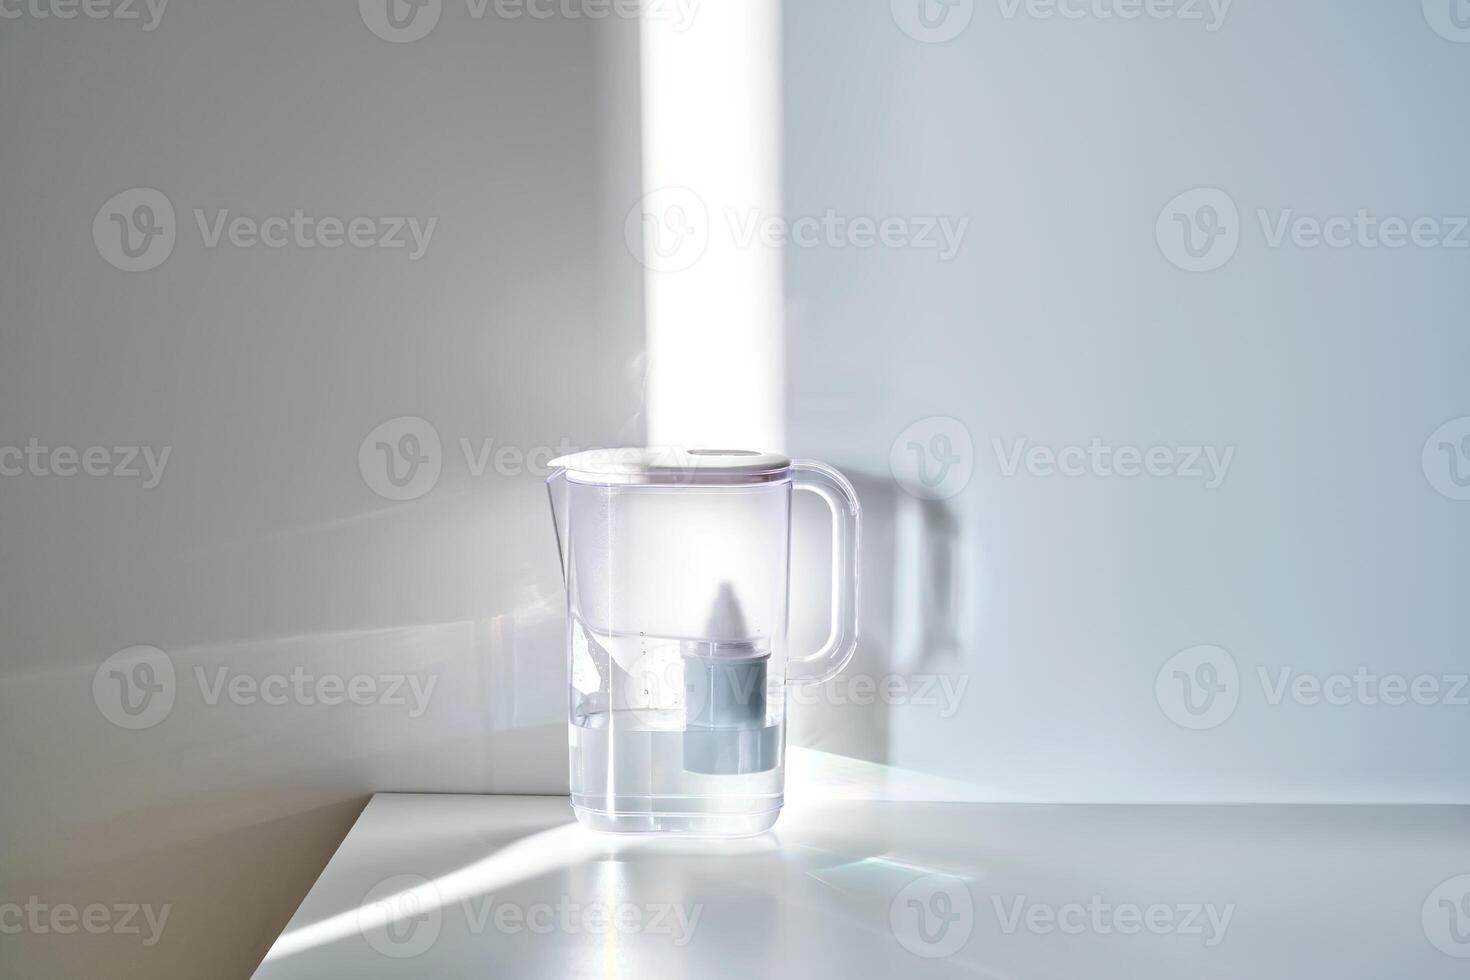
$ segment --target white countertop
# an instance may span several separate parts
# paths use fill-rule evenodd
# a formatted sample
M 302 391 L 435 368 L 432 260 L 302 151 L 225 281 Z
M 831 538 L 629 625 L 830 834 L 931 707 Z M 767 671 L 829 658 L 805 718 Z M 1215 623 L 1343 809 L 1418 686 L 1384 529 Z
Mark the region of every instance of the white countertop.
M 606 837 L 579 828 L 564 797 L 380 795 L 373 798 L 256 973 L 257 980 L 628 976 L 795 977 L 1240 978 L 1463 978 L 1470 975 L 1470 876 L 1470 828 L 1470 808 L 1330 806 L 1063 806 L 845 801 L 792 803 L 768 834 L 739 840 Z

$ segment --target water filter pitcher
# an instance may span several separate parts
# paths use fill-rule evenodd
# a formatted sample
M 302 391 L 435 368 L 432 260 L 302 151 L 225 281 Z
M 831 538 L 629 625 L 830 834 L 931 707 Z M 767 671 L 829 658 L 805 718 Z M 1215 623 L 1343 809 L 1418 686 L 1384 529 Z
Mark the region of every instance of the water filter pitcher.
M 856 644 L 859 503 L 849 482 L 832 467 L 770 453 L 665 449 L 592 450 L 555 460 L 548 485 L 567 595 L 568 699 L 571 799 L 578 820 L 599 831 L 737 835 L 757 833 L 773 825 L 783 802 L 786 685 L 793 676 L 814 682 L 832 677 L 850 660 Z M 832 516 L 831 626 L 825 645 L 812 653 L 794 654 L 787 647 L 790 529 L 793 490 L 813 491 L 827 503 Z

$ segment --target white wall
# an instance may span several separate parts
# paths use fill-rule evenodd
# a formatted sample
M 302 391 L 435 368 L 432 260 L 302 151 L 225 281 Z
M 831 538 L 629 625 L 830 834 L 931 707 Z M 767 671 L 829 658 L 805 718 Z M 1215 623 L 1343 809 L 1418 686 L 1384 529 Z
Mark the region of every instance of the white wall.
M 970 685 L 950 718 L 936 704 L 814 709 L 797 722 L 800 740 L 829 750 L 955 780 L 982 798 L 1068 800 L 1467 801 L 1469 710 L 1465 705 L 1306 704 L 1291 697 L 1272 705 L 1257 673 L 1397 675 L 1438 679 L 1446 696 L 1469 668 L 1463 624 L 1470 505 L 1444 496 L 1447 456 L 1421 465 L 1424 442 L 1444 421 L 1469 415 L 1466 249 L 1268 246 L 1256 211 L 1414 217 L 1467 215 L 1464 109 L 1470 47 L 1436 34 L 1417 3 L 1235 3 L 1214 33 L 1201 22 L 1038 19 L 1010 3 L 953 4 L 962 32 L 943 44 L 917 40 L 899 29 L 888 4 L 787 4 L 787 214 L 969 219 L 961 250 L 950 261 L 918 248 L 789 248 L 787 269 L 791 448 L 826 458 L 860 478 L 869 522 L 864 641 L 858 671 L 934 675 Z M 1210 491 L 1197 479 L 1006 476 L 991 442 L 1025 439 L 1032 445 L 1209 446 L 1236 451 L 1223 484 Z M 1156 238 L 1156 219 L 1172 197 L 1197 186 L 1224 189 L 1241 213 L 1236 254 L 1216 272 L 1186 272 L 1169 261 Z M 1174 654 L 1204 643 L 1224 648 L 1240 675 L 1201 731 L 1175 725 L 1155 692 L 1156 675 Z M 889 451 L 909 426 L 937 415 L 957 420 L 974 444 L 952 471 L 956 495 L 922 509 L 893 479 L 915 475 L 906 443 L 948 433 L 936 422 L 904 435 L 896 472 Z M 1182 689 L 1169 669 L 1164 697 L 1177 713 Z
M 564 792 L 566 779 L 560 586 L 544 488 L 538 475 L 471 475 L 458 440 L 531 448 L 640 441 L 641 269 L 623 245 L 622 221 L 638 192 L 636 25 L 624 21 L 472 19 L 464 2 L 445 2 L 432 34 L 409 44 L 379 40 L 351 4 L 200 2 L 167 6 L 160 25 L 86 20 L 0 20 L 0 446 L 171 446 L 159 486 L 128 478 L 11 476 L 0 479 L 0 807 L 0 902 L 171 904 L 162 942 L 148 949 L 130 936 L 6 935 L 0 945 L 0 974 L 8 976 L 246 976 L 253 968 L 373 790 Z M 438 218 L 426 255 L 412 262 L 403 250 L 206 247 L 191 211 L 248 214 Z M 402 674 L 436 685 L 418 718 L 404 705 L 266 704 L 249 692 L 208 702 L 220 669 L 259 680 L 301 667 L 315 677 Z M 179 218 L 173 254 L 150 272 L 119 272 L 93 244 L 93 218 L 113 194 L 141 185 L 164 192 Z M 429 420 L 442 440 L 442 473 L 433 489 L 411 501 L 385 500 L 383 460 L 360 470 L 359 447 L 378 424 L 405 415 Z M 176 672 L 172 707 L 140 731 L 114 726 L 98 704 L 119 705 L 108 678 L 94 701 L 93 678 L 110 654 L 142 643 L 164 650 Z

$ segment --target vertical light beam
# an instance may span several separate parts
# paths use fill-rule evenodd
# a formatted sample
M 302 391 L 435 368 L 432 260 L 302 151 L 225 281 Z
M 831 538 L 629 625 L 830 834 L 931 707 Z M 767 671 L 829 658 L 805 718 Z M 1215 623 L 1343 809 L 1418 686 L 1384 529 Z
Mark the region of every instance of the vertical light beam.
M 647 411 L 649 444 L 712 448 L 785 449 L 785 403 L 782 250 L 780 240 L 762 241 L 761 224 L 782 215 L 781 158 L 781 0 L 707 0 L 700 2 L 649 5 L 641 25 L 641 70 L 643 203 L 629 218 L 642 223 L 648 359 Z

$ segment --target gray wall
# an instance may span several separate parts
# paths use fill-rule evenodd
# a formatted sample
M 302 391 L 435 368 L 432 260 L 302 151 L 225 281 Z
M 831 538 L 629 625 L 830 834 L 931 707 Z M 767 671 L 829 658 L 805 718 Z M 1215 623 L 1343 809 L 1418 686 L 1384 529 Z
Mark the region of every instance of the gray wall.
M 408 44 L 376 38 L 352 4 L 199 1 L 168 6 L 155 31 L 131 21 L 0 19 L 0 447 L 171 447 L 161 480 L 20 472 L 0 483 L 0 902 L 171 904 L 161 942 L 146 948 L 137 936 L 26 933 L 0 938 L 0 974 L 7 976 L 247 976 L 373 790 L 564 792 L 566 776 L 558 572 L 542 480 L 509 460 L 474 477 L 459 442 L 531 449 L 640 439 L 641 270 L 622 244 L 622 217 L 638 195 L 636 27 L 625 21 L 472 19 L 464 2 L 445 3 L 432 34 Z M 192 211 L 267 218 L 301 209 L 312 216 L 439 219 L 425 255 L 412 261 L 408 249 L 207 246 Z M 115 269 L 92 239 L 93 218 L 112 196 L 135 186 L 160 190 L 176 211 L 174 250 L 149 272 Z M 407 415 L 429 421 L 442 441 L 437 484 L 410 483 L 397 501 L 374 440 L 360 466 L 359 448 L 380 423 Z M 112 667 L 131 681 L 146 660 L 102 666 L 117 651 L 155 646 L 174 669 L 173 683 L 138 716 L 123 715 Z M 268 680 L 300 668 L 330 686 L 301 695 Z M 359 703 L 336 704 L 332 678 L 359 683 Z
M 828 750 L 959 782 L 960 792 L 1007 799 L 1467 801 L 1464 616 L 1470 524 L 1439 443 L 1449 441 L 1470 474 L 1467 302 L 1470 233 L 1456 220 L 1458 247 L 1399 247 L 1270 245 L 1257 214 L 1334 215 L 1440 219 L 1470 214 L 1465 167 L 1470 31 L 1452 31 L 1445 2 L 1417 3 L 1236 1 L 1213 32 L 1206 21 L 1097 19 L 1034 14 L 1001 0 L 953 4 L 947 42 L 917 26 L 916 3 L 832 3 L 786 5 L 786 214 L 969 219 L 958 255 L 905 247 L 788 249 L 790 443 L 865 478 L 869 539 L 862 672 L 936 675 L 969 685 L 953 716 L 914 701 L 853 710 L 819 705 L 797 722 L 803 739 Z M 1108 446 L 1235 448 L 1223 484 L 1182 477 L 1005 474 L 1003 458 L 1016 444 L 1087 447 L 1095 436 Z M 1435 678 L 1437 703 L 1374 704 L 1352 691 L 1343 705 L 1270 697 L 1283 669 L 1324 682 L 1339 674 Z M 1207 221 L 1188 200 L 1155 225 L 1171 198 L 1197 187 L 1223 189 L 1239 211 L 1201 270 L 1192 271 L 1173 212 Z M 952 436 L 948 497 L 922 505 L 895 484 L 917 479 L 914 441 L 937 479 L 934 435 Z M 1207 654 L 1222 692 L 1206 713 L 1188 715 L 1176 669 L 1195 680 Z M 1457 425 L 1420 460 L 1430 435 L 1452 418 Z

